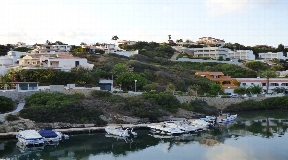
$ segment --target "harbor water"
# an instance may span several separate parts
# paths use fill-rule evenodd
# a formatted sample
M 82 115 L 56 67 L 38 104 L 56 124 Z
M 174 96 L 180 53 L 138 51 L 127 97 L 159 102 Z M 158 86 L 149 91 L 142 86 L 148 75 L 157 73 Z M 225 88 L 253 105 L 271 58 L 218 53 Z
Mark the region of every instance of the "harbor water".
M 25 160 L 29 159 L 58 160 L 88 160 L 100 159 L 103 160 L 145 160 L 149 159 L 182 160 L 190 159 L 205 160 L 222 160 L 227 159 L 244 160 L 248 159 L 259 160 L 288 160 L 288 135 L 287 131 L 288 125 L 288 110 L 281 110 L 279 111 L 267 111 L 243 113 L 238 113 L 237 121 L 233 123 L 222 125 L 210 130 L 200 132 L 196 134 L 184 134 L 176 137 L 170 136 L 158 135 L 154 134 L 148 130 L 136 130 L 138 137 L 134 138 L 124 138 L 108 135 L 104 133 L 79 134 L 71 135 L 69 139 L 62 141 L 58 144 L 54 145 L 47 145 L 43 147 L 33 147 L 27 148 L 17 146 L 17 139 L 0 140 L 0 159 L 14 159 Z

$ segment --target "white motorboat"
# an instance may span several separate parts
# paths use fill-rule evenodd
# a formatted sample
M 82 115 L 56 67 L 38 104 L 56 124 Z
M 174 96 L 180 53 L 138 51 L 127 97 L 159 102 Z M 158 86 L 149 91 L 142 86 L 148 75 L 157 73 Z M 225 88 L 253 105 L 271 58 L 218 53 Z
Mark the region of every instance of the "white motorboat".
M 121 127 L 111 127 L 107 126 L 106 128 L 105 126 L 105 130 L 107 134 L 116 135 L 116 136 L 125 137 L 137 137 L 137 133 L 135 132 L 133 132 L 133 128 L 131 129 L 132 128 L 127 128 L 125 129 Z
M 194 126 L 188 125 L 187 123 L 180 121 L 168 121 L 163 124 L 172 128 L 177 128 L 185 132 L 186 133 L 193 133 L 198 132 L 198 128 L 197 128 Z
M 42 136 L 35 130 L 25 130 L 23 131 L 19 131 L 16 136 L 16 137 L 21 144 L 27 146 L 39 146 L 44 145 L 44 140 Z
M 62 138 L 62 137 L 59 133 L 59 136 L 54 130 L 50 129 L 42 129 L 39 131 L 37 132 L 42 136 L 44 141 L 46 144 L 50 144 L 59 143 L 59 142 Z

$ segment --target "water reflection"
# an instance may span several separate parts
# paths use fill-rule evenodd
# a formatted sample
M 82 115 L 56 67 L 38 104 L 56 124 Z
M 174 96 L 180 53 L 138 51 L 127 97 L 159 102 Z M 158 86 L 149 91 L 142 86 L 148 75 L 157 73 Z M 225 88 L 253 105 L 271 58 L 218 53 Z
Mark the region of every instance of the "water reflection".
M 72 135 L 69 140 L 60 143 L 54 146 L 46 146 L 42 148 L 25 148 L 17 147 L 17 139 L 12 140 L 0 141 L 0 158 L 29 159 L 86 159 L 92 156 L 106 155 L 116 157 L 126 157 L 132 154 L 140 153 L 142 151 L 156 146 L 165 144 L 163 150 L 166 153 L 172 154 L 170 150 L 181 148 L 203 146 L 206 153 L 204 159 L 210 159 L 211 153 L 218 152 L 217 156 L 223 157 L 224 153 L 227 157 L 227 151 L 230 151 L 231 156 L 236 156 L 249 159 L 249 156 L 256 156 L 254 155 L 247 155 L 245 147 L 241 149 L 241 139 L 248 138 L 257 139 L 257 141 L 265 141 L 265 139 L 271 139 L 276 137 L 281 138 L 286 138 L 281 141 L 287 141 L 288 139 L 283 135 L 287 134 L 288 123 L 288 119 L 281 119 L 263 117 L 259 118 L 241 118 L 233 124 L 221 125 L 214 129 L 195 134 L 185 134 L 175 137 L 171 136 L 155 135 L 147 130 L 137 131 L 139 137 L 132 139 L 113 136 L 102 133 L 98 133 L 86 135 Z M 252 153 L 254 148 L 251 147 L 248 153 Z M 238 144 L 234 142 L 238 140 Z M 284 153 L 285 148 L 283 150 Z

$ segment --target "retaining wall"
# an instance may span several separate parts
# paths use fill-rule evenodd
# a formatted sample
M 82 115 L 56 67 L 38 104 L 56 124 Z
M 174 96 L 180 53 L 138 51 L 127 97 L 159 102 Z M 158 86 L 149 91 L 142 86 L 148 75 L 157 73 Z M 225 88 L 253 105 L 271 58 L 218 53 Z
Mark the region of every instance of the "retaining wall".
M 193 96 L 183 96 L 175 95 L 178 100 L 182 103 L 187 102 L 185 103 L 189 103 L 192 101 L 196 99 L 204 101 L 206 101 L 208 105 L 218 107 L 216 108 L 223 109 L 232 104 L 240 103 L 241 102 L 251 99 L 258 101 L 265 99 L 265 97 L 251 97 L 247 99 L 237 98 L 227 98 L 207 97 L 197 97 L 197 98 Z M 39 91 L 23 92 L 19 92 L 11 90 L 7 91 L 0 91 L 0 96 L 4 96 L 10 98 L 15 101 L 22 102 L 26 99 L 25 98 L 35 93 L 39 92 Z M 64 89 L 62 93 L 67 94 L 71 94 L 80 93 L 84 94 L 86 98 L 91 97 L 91 96 L 90 92 L 94 90 L 95 89 Z M 139 96 L 139 94 L 127 93 L 114 93 L 114 95 L 118 95 L 124 97 L 132 97 Z M 45 91 L 46 92 L 52 92 L 48 90 L 49 91 Z M 43 91 L 42 91 L 40 92 L 45 92 Z

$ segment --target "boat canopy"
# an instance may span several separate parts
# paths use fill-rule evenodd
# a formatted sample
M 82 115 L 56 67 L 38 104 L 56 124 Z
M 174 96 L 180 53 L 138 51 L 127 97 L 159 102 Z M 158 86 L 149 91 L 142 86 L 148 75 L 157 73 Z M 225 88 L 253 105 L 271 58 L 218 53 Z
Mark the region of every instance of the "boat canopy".
M 53 138 L 59 136 L 55 133 L 56 132 L 50 129 L 43 129 L 39 131 L 39 133 L 42 137 L 49 138 Z

